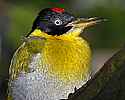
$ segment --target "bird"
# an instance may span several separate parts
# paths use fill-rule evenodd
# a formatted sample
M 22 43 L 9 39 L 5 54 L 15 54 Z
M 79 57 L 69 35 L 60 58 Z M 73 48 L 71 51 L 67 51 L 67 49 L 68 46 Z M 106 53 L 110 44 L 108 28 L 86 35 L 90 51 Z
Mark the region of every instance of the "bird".
M 9 70 L 8 94 L 8 100 L 54 100 L 67 99 L 70 93 L 74 93 L 75 91 L 81 87 L 90 79 L 91 75 L 91 55 L 92 55 L 90 46 L 86 39 L 85 38 L 80 36 L 80 35 L 84 30 L 84 29 L 97 23 L 101 21 L 101 20 L 95 17 L 87 18 L 82 18 L 76 17 L 72 14 L 68 12 L 63 8 L 53 7 L 55 8 L 46 8 L 41 10 L 38 14 L 36 18 L 33 23 L 32 29 L 31 30 L 25 38 L 23 42 L 19 48 L 17 49 L 12 58 Z

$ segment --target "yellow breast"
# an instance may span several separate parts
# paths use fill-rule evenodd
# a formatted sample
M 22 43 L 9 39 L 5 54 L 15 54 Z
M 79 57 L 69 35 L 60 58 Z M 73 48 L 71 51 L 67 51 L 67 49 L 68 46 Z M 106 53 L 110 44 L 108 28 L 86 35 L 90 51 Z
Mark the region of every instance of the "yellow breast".
M 78 80 L 82 80 L 88 76 L 90 68 L 89 63 L 90 65 L 90 60 L 91 54 L 90 49 L 86 41 L 82 40 L 83 39 L 78 39 L 71 41 L 65 40 L 51 39 L 47 39 L 43 49 L 42 52 L 43 60 L 43 64 L 44 64 L 48 66 L 49 75 L 55 75 L 59 78 L 65 81 Z
M 74 36 L 70 35 L 71 33 L 69 35 L 65 34 L 60 36 L 51 36 L 44 33 L 40 33 L 39 30 L 36 30 L 36 32 L 32 33 L 31 36 L 38 36 L 45 37 L 46 39 L 44 46 L 42 50 L 42 56 L 43 64 L 49 67 L 48 68 L 49 75 L 54 75 L 60 79 L 64 81 L 83 80 L 87 77 L 90 71 L 90 64 L 91 56 L 91 52 L 90 48 L 88 44 L 85 40 L 78 36 Z

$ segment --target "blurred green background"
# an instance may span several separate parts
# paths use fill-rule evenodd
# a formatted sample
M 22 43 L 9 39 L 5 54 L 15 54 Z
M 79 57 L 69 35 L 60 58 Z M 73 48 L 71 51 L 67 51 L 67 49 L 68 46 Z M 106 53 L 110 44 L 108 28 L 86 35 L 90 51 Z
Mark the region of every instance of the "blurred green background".
M 89 41 L 93 50 L 93 65 L 91 66 L 95 66 L 93 70 L 97 69 L 108 58 L 119 48 L 123 47 L 125 42 L 125 0 L 26 0 L 17 0 L 6 1 L 4 0 L 0 0 L 0 63 L 0 76 L 3 77 L 7 77 L 8 75 L 8 69 L 12 55 L 17 48 L 21 44 L 23 39 L 31 29 L 32 25 L 33 22 L 39 11 L 44 8 L 53 7 L 62 7 L 76 16 L 88 18 L 89 17 L 97 17 L 104 18 L 108 20 L 107 22 L 102 22 L 102 23 L 90 28 L 86 29 L 82 35 L 83 36 Z

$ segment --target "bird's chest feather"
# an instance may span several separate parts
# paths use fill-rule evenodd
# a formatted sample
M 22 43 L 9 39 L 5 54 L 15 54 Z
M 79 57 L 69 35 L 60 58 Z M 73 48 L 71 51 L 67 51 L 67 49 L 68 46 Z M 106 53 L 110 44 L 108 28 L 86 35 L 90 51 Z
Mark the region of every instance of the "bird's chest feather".
M 42 64 L 49 69 L 48 70 L 48 75 L 53 75 L 66 82 L 72 81 L 75 80 L 80 80 L 84 79 L 85 76 L 84 73 L 86 74 L 88 71 L 90 67 L 89 68 L 90 58 L 90 49 L 87 43 L 82 41 L 83 42 L 75 41 L 71 41 L 53 40 L 50 40 L 46 41 L 44 46 L 42 50 Z
M 15 80 L 11 81 L 9 86 L 11 87 L 10 92 L 11 90 L 11 94 L 10 94 L 14 99 L 15 100 L 22 100 L 22 98 L 24 98 L 23 100 L 57 100 L 60 98 L 67 98 L 69 93 L 74 92 L 74 88 L 76 87 L 78 88 L 82 86 L 88 77 L 90 68 L 89 66 L 90 58 L 90 53 L 91 53 L 88 45 L 85 41 L 81 42 L 77 42 L 61 41 L 59 40 L 55 41 L 51 40 L 47 40 L 42 47 L 41 51 L 37 53 L 33 54 L 27 67 L 28 67 L 29 71 L 27 72 L 22 72 L 21 70 L 18 76 Z

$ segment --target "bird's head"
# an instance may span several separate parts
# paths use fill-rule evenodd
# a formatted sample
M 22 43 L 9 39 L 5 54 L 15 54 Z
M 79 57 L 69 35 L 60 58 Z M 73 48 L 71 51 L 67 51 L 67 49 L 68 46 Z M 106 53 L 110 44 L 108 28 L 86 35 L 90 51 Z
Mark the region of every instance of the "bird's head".
M 81 32 L 82 31 L 87 27 L 95 24 L 98 22 L 102 21 L 101 20 L 96 18 L 90 18 L 86 19 L 82 18 L 77 18 L 75 17 L 71 14 L 67 12 L 62 8 L 47 8 L 40 11 L 40 12 L 35 20 L 33 24 L 32 31 L 32 32 L 37 29 L 38 30 L 42 31 L 41 36 L 43 32 L 44 33 L 48 35 L 54 36 L 69 35 L 78 36 Z M 35 35 L 37 35 L 36 33 Z M 40 36 L 40 33 L 39 34 Z

